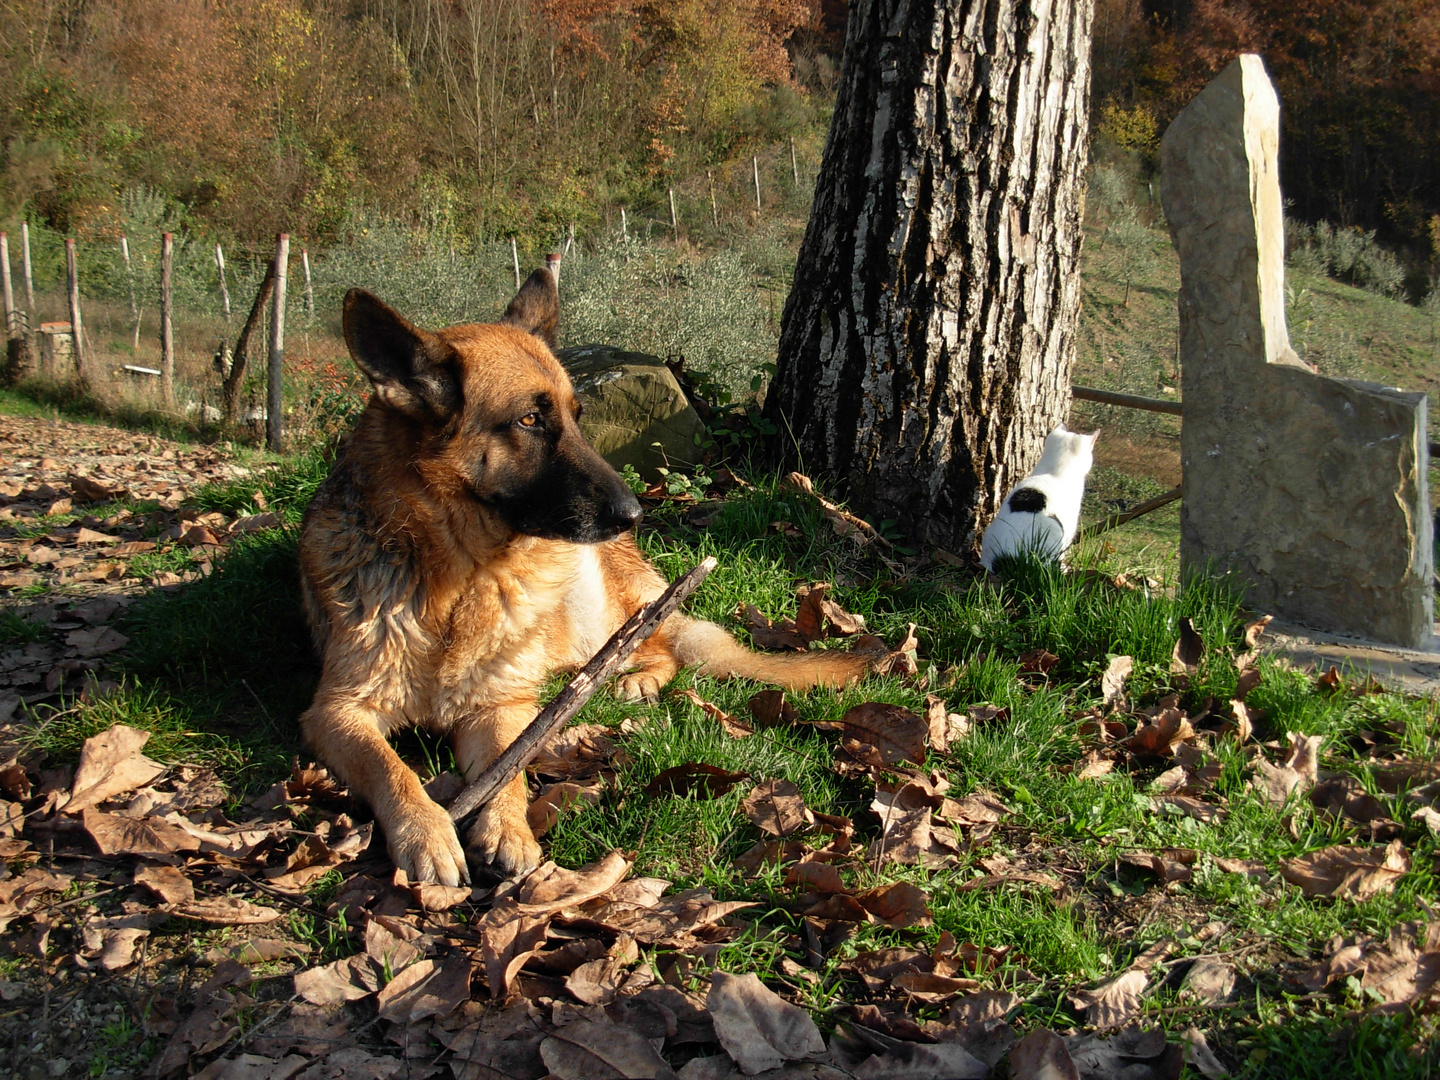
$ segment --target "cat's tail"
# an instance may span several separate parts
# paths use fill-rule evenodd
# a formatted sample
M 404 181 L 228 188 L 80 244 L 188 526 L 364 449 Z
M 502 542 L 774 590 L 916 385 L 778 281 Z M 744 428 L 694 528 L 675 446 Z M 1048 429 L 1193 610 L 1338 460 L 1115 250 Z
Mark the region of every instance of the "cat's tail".
M 721 627 L 713 623 L 675 616 L 666 623 L 675 657 L 681 665 L 697 667 L 703 673 L 720 678 L 735 677 L 746 678 L 797 691 L 815 687 L 840 687 L 860 679 L 871 670 L 872 657 L 859 653 L 836 650 L 774 654 L 756 652 L 743 646 Z

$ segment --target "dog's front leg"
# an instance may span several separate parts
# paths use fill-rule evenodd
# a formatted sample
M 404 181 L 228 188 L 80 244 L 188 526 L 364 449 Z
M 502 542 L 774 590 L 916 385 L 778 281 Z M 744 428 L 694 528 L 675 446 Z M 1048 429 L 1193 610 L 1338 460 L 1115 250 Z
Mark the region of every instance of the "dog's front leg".
M 523 876 L 540 863 L 543 854 L 527 820 L 528 792 L 523 772 L 498 792 L 480 812 L 467 837 L 467 848 L 480 861 L 495 865 L 513 877 Z M 484 706 L 454 725 L 451 732 L 456 759 L 468 782 L 472 782 L 504 751 L 535 717 L 538 705 L 534 700 L 512 704 Z
M 470 881 L 464 852 L 448 813 L 428 797 L 414 771 L 399 758 L 382 733 L 383 716 L 360 700 L 322 690 L 301 720 L 305 740 L 328 766 L 371 807 L 385 834 L 393 862 L 413 880 L 456 886 Z
M 616 686 L 616 696 L 623 701 L 657 701 L 661 688 L 676 676 L 680 666 L 675 657 L 667 632 L 663 629 L 641 645 L 635 654 L 633 662 L 635 669 L 619 677 Z

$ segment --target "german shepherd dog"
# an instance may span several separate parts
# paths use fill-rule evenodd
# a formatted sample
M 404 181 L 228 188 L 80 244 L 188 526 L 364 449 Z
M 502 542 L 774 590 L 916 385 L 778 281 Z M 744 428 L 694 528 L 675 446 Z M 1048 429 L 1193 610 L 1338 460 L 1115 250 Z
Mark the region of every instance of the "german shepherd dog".
M 528 794 L 523 774 L 481 810 L 463 848 L 451 821 L 387 742 L 387 735 L 412 724 L 450 736 L 459 767 L 471 781 L 504 750 L 537 714 L 537 692 L 551 672 L 581 667 L 631 613 L 663 591 L 666 583 L 638 550 L 633 535 L 642 507 L 617 473 L 585 442 L 576 423 L 581 409 L 565 371 L 553 355 L 559 310 L 555 279 L 541 268 L 524 283 L 497 325 L 458 325 L 434 333 L 416 327 L 368 292 L 352 289 L 344 299 L 343 326 L 349 352 L 374 389 L 353 436 L 305 514 L 300 542 L 303 595 L 324 668 L 312 705 L 301 721 L 307 743 L 373 810 L 387 837 L 391 858 L 413 880 L 456 885 L 469 880 L 466 854 L 517 877 L 538 865 L 542 852 L 526 820 Z M 642 647 L 616 689 L 623 700 L 653 699 L 683 664 L 717 676 L 747 677 L 794 689 L 844 684 L 866 673 L 866 658 L 843 652 L 767 656 L 751 652 L 716 625 L 675 614 Z

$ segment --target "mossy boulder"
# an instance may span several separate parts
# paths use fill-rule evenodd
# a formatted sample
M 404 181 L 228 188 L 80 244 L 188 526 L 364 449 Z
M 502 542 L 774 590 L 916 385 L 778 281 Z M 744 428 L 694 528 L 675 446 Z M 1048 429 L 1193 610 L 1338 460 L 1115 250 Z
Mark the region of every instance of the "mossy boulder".
M 690 404 L 674 375 L 660 358 L 648 354 L 626 351 L 610 346 L 593 344 L 562 349 L 557 355 L 569 373 L 584 409 L 579 426 L 596 450 L 617 470 L 631 464 L 648 482 L 660 479 L 658 467 L 689 467 L 699 462 L 706 431 L 703 422 Z

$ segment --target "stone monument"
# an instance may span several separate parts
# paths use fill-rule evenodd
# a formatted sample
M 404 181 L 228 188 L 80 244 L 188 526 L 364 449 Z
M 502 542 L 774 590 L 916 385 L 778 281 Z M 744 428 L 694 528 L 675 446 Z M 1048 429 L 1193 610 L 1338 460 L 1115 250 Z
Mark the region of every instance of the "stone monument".
M 1181 554 L 1183 571 L 1234 572 L 1246 585 L 1249 605 L 1313 628 L 1415 648 L 1428 647 L 1432 634 L 1432 531 L 1427 484 L 1428 452 L 1425 396 L 1368 383 L 1318 376 L 1299 360 L 1289 345 L 1284 312 L 1283 217 L 1278 175 L 1279 101 L 1259 56 L 1237 58 L 1172 123 L 1161 140 L 1162 200 L 1181 266 L 1179 309 L 1183 400 Z

